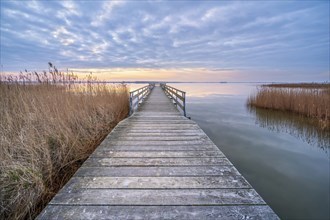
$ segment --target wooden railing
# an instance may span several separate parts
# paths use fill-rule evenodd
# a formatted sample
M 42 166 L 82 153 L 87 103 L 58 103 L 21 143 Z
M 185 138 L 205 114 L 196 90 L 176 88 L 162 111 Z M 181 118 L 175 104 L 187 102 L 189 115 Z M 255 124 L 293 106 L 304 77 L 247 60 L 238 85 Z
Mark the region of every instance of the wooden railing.
M 167 96 L 173 101 L 175 105 L 180 107 L 183 112 L 183 113 L 186 118 L 186 102 L 185 98 L 186 96 L 186 92 L 183 91 L 167 85 L 164 83 L 160 84 L 161 87 L 164 91 Z
M 140 103 L 144 102 L 143 101 L 154 87 L 156 85 L 152 83 L 148 84 L 150 85 L 145 86 L 130 92 L 129 101 L 130 106 L 130 110 L 129 114 L 132 115 Z

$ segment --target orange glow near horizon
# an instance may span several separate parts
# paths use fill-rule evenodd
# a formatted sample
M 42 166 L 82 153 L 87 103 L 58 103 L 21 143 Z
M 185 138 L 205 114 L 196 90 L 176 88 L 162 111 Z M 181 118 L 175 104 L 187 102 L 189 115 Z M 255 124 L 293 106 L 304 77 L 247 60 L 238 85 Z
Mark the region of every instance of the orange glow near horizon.
M 232 70 L 212 70 L 204 68 L 196 68 L 164 69 L 140 68 L 106 68 L 102 69 L 94 68 L 70 68 L 69 71 L 72 71 L 82 77 L 88 75 L 91 71 L 95 77 L 99 80 L 116 81 L 190 81 L 194 82 L 209 81 L 225 81 L 233 78 L 236 74 L 238 73 Z
M 234 86 L 230 83 L 200 83 L 196 84 L 192 83 L 177 83 L 172 84 L 170 83 L 167 85 L 169 85 L 176 88 L 186 92 L 186 95 L 190 97 L 205 97 L 215 95 L 235 95 L 248 94 L 255 89 L 255 85 L 249 84 L 237 84 Z
M 216 70 L 204 68 L 170 68 L 166 69 L 158 68 L 160 69 L 152 68 L 68 68 L 69 73 L 73 72 L 74 74 L 78 75 L 78 79 L 82 80 L 86 79 L 86 76 L 92 73 L 92 76 L 101 81 L 112 81 L 116 82 L 127 81 L 167 81 L 190 82 L 209 82 L 230 81 L 238 77 L 239 79 L 240 72 L 233 70 Z M 14 76 L 18 76 L 20 74 L 17 72 L 3 72 L 1 76 L 6 76 L 10 75 Z M 62 72 L 67 72 L 67 70 L 59 70 Z M 40 74 L 43 71 L 39 71 Z

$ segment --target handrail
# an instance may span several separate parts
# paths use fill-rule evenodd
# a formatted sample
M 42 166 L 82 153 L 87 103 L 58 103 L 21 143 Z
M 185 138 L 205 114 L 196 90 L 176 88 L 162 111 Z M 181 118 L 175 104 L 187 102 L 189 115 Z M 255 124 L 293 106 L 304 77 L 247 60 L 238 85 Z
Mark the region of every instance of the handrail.
M 167 96 L 169 96 L 169 98 L 173 100 L 175 105 L 180 107 L 182 110 L 185 117 L 186 117 L 186 92 L 183 91 L 167 85 L 164 83 L 159 84 L 164 91 Z
M 134 112 L 136 108 L 140 102 L 140 101 L 143 102 L 143 101 L 146 97 L 151 91 L 154 88 L 155 84 L 153 83 L 149 83 L 149 85 L 145 86 L 130 92 L 129 98 L 130 110 L 129 115 L 132 115 Z

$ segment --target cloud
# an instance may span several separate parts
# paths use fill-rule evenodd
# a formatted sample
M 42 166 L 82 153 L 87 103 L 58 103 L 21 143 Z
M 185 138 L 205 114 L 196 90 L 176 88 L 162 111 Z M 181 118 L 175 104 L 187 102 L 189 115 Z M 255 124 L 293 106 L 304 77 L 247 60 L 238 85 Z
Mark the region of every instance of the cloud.
M 99 43 L 94 45 L 91 49 L 92 53 L 95 54 L 101 54 L 109 48 L 110 44 L 104 40 L 103 41 Z
M 40 12 L 45 10 L 44 9 L 41 4 L 37 1 L 35 0 L 30 0 L 32 1 L 27 1 L 26 3 L 27 7 L 31 9 L 36 12 Z
M 73 1 L 69 1 L 67 0 L 65 1 L 61 1 L 61 4 L 63 7 L 67 12 L 67 14 L 80 16 L 81 14 L 81 13 L 78 8 L 77 4 Z
M 61 26 L 52 32 L 52 36 L 59 41 L 62 45 L 67 46 L 75 43 L 79 38 L 78 36 L 73 33 L 68 31 L 65 26 Z
M 94 19 L 92 20 L 91 25 L 97 27 L 102 25 L 110 18 L 115 7 L 122 5 L 123 5 L 124 1 L 120 0 L 116 0 L 118 1 L 106 1 L 102 4 L 101 8 L 103 9 L 98 13 L 96 14 Z
M 308 9 L 304 9 L 280 14 L 279 15 L 263 17 L 258 17 L 253 21 L 243 26 L 243 28 L 249 28 L 262 25 L 268 25 L 266 26 L 273 25 L 285 22 L 287 23 L 288 22 L 296 20 L 305 15 L 311 10 L 309 7 Z
M 81 13 L 76 3 L 72 1 L 67 1 L 61 1 L 60 3 L 62 7 L 62 8 L 57 11 L 56 13 L 56 17 L 64 21 L 67 25 L 71 25 L 71 18 L 74 16 L 81 16 Z
M 30 68 L 37 68 L 45 62 L 51 61 L 62 67 L 117 68 L 147 68 L 157 70 L 170 69 L 172 74 L 185 74 L 178 69 L 184 69 L 187 74 L 196 77 L 189 68 L 207 75 L 211 79 L 222 71 L 200 71 L 204 68 L 212 70 L 260 70 L 279 68 L 287 73 L 292 71 L 312 74 L 316 72 L 329 72 L 329 13 L 328 8 L 329 2 L 304 3 L 290 2 L 258 2 L 196 1 L 192 2 L 178 1 L 171 2 L 165 1 L 51 1 L 47 2 L 43 1 L 3 1 L 1 5 L 1 63 L 9 70 Z M 264 71 L 265 78 L 271 77 L 272 71 Z

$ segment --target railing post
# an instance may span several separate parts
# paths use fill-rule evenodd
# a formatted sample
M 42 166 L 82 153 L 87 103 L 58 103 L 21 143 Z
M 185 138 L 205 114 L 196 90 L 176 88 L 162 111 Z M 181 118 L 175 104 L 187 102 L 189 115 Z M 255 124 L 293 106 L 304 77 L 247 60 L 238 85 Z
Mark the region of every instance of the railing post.
M 140 91 L 141 90 L 138 90 L 138 94 L 137 98 L 138 106 L 140 101 L 140 94 L 141 96 Z
M 132 115 L 133 109 L 132 110 L 133 106 L 132 94 L 133 95 L 130 91 L 129 102 L 130 107 L 129 105 L 130 108 L 129 111 L 129 115 Z
M 184 110 L 183 108 L 184 116 L 185 118 L 186 116 L 186 98 L 185 94 L 187 93 L 183 92 L 182 94 L 183 98 L 183 106 Z
M 177 104 L 178 101 L 178 97 L 177 96 L 178 92 L 176 90 L 175 92 L 176 96 L 175 94 L 176 102 Z

